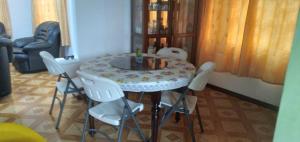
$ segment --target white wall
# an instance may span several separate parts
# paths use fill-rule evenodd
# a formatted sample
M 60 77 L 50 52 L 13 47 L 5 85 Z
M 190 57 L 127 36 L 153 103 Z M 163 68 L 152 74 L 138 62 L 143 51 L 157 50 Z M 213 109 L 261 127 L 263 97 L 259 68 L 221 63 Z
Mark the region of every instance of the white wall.
M 73 56 L 78 57 L 78 51 L 77 53 L 78 43 L 77 35 L 76 12 L 76 8 L 75 1 L 73 0 L 67 0 L 68 7 L 67 7 L 69 27 L 69 31 L 71 44 L 70 47 L 66 48 L 65 53 L 66 56 L 71 55 L 75 55 Z
M 8 3 L 10 15 L 12 26 L 12 36 L 13 40 L 19 38 L 30 36 L 32 36 L 32 19 L 31 4 L 31 0 L 8 0 Z
M 260 101 L 268 103 L 274 105 L 279 106 L 280 101 L 282 92 L 282 85 L 275 85 L 264 82 L 258 79 L 244 77 L 240 77 L 233 75 L 229 73 L 223 73 L 215 72 L 211 77 L 209 83 L 216 86 L 235 92 Z
M 131 35 L 130 26 L 131 19 L 130 10 L 130 0 L 104 0 L 87 0 L 76 0 L 75 3 L 76 27 L 75 31 L 76 31 L 77 44 L 73 51 L 78 57 L 82 60 L 102 55 L 109 53 L 119 53 L 130 52 L 130 33 Z

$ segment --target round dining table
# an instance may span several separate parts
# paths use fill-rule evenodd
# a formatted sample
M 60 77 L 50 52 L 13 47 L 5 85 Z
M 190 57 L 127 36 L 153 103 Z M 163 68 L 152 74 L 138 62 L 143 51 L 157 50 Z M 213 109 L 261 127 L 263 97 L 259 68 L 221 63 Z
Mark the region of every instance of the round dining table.
M 183 87 L 187 86 L 188 84 L 194 76 L 196 70 L 193 64 L 179 59 L 168 57 L 161 57 L 158 55 L 150 55 L 144 54 L 142 60 L 137 60 L 135 54 L 128 53 L 124 54 L 112 55 L 107 55 L 101 56 L 85 62 L 80 65 L 80 70 L 89 74 L 110 79 L 118 83 L 124 92 L 149 92 L 146 94 L 151 94 L 152 107 L 151 136 L 151 141 L 156 142 L 158 137 L 159 125 L 159 112 L 160 110 L 159 105 L 161 98 L 161 91 L 177 89 Z

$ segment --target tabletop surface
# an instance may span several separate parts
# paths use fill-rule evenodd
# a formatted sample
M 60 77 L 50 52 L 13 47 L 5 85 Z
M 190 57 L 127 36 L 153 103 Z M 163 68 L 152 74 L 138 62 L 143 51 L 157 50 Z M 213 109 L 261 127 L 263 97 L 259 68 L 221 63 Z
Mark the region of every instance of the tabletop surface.
M 125 57 L 117 57 L 112 60 L 109 62 L 112 67 L 115 67 L 120 69 L 131 70 L 145 71 L 158 70 L 166 68 L 168 63 L 165 59 L 161 58 L 152 57 L 146 56 L 138 58 L 137 58 L 134 56 L 127 56 Z
M 117 67 L 111 63 L 115 62 L 117 64 L 120 59 L 127 59 L 127 63 L 133 59 L 134 55 L 132 54 L 120 54 L 118 55 L 107 55 L 99 57 L 84 63 L 80 66 L 80 70 L 93 75 L 108 78 L 118 83 L 124 91 L 137 92 L 154 92 L 159 91 L 176 89 L 187 85 L 193 77 L 195 73 L 195 67 L 190 63 L 177 59 L 166 57 L 160 57 L 156 55 L 152 55 L 151 57 L 144 55 L 145 59 L 152 59 L 152 58 L 162 60 L 166 63 L 160 63 L 161 68 L 149 69 L 136 69 Z

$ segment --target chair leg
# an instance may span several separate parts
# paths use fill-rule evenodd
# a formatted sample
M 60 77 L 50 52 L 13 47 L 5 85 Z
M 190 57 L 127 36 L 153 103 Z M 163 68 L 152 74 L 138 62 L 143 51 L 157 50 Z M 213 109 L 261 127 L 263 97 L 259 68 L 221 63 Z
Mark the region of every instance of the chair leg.
M 142 93 L 139 93 L 138 103 L 141 103 L 144 95 L 144 92 L 140 92 Z
M 198 104 L 197 102 L 196 104 L 196 110 L 198 122 L 201 130 L 201 133 L 205 132 L 204 131 L 203 124 L 201 118 L 199 109 Z M 196 95 L 194 91 L 192 91 L 192 96 L 196 96 Z
M 194 133 L 192 120 L 190 120 L 189 115 L 187 111 L 185 111 L 185 116 L 187 120 L 190 133 L 192 137 L 192 141 L 195 142 L 196 142 L 195 136 Z
M 196 110 L 198 122 L 201 130 L 201 133 L 204 133 L 203 123 L 202 122 L 199 109 L 198 106 L 198 104 L 196 104 Z
M 56 125 L 56 129 L 60 128 L 59 127 L 59 123 L 60 125 L 61 118 L 65 103 L 67 94 L 64 93 L 64 96 L 62 102 L 60 106 L 60 110 L 58 118 Z
M 192 137 L 192 141 L 195 142 L 196 142 L 195 136 L 193 128 L 193 123 L 191 119 L 190 121 L 189 115 L 190 117 L 189 113 L 189 109 L 188 111 L 185 99 L 182 99 L 182 101 L 184 109 L 184 114 L 188 123 L 189 130 Z
M 118 132 L 119 130 L 118 134 L 118 138 L 117 141 L 120 142 L 121 142 L 122 135 L 124 127 L 125 119 L 125 115 L 127 115 L 127 114 L 125 107 L 120 121 L 120 126 Z
M 169 120 L 173 113 L 174 112 L 176 112 L 174 111 L 178 109 L 177 106 L 173 106 L 168 108 L 167 109 L 163 115 L 161 119 L 160 126 L 161 127 L 165 124 L 167 120 Z
M 50 109 L 49 114 L 52 114 L 53 108 L 57 94 L 57 90 L 58 91 L 56 87 L 55 90 L 55 91 L 53 96 L 51 105 Z
M 132 118 L 135 124 L 139 134 L 142 140 L 145 142 L 147 141 L 145 136 L 141 129 L 138 121 L 135 117 L 133 113 L 130 113 L 130 115 Z
M 81 140 L 81 142 L 85 142 L 85 133 L 88 123 L 88 118 L 89 114 L 87 109 L 87 112 L 85 114 L 84 123 L 82 135 Z
M 175 114 L 175 121 L 177 124 L 180 120 L 180 114 L 181 113 L 177 112 Z M 176 88 L 175 92 L 184 93 L 184 91 L 187 89 L 184 87 L 181 88 L 177 89 Z

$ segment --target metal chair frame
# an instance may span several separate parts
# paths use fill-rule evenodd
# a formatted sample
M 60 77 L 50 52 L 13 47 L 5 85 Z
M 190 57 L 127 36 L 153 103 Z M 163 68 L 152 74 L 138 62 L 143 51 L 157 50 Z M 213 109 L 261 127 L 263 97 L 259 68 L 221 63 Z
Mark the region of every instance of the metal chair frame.
M 56 83 L 61 82 L 61 80 L 62 78 L 66 80 L 68 82 L 62 82 L 67 84 L 63 84 L 65 88 L 57 88 L 59 87 L 57 83 L 55 89 L 55 91 L 52 100 L 51 106 L 49 112 L 49 113 L 51 116 L 53 109 L 56 98 L 59 101 L 60 109 L 56 124 L 55 128 L 58 129 L 61 120 L 62 114 L 66 100 L 67 94 L 71 94 L 70 93 L 74 95 L 73 93 L 79 93 L 77 94 L 83 95 L 82 90 L 83 92 L 83 88 L 79 88 L 71 78 L 68 74 L 67 72 L 58 61 L 56 61 L 54 57 L 49 53 L 45 51 L 42 51 L 39 53 L 45 65 L 48 70 L 49 74 L 53 75 L 58 76 Z M 58 96 L 57 98 L 57 92 L 60 91 L 60 93 L 63 93 L 63 97 L 62 101 Z
M 160 126 L 160 127 L 164 127 L 163 126 L 170 118 L 174 112 L 179 113 L 177 112 L 183 113 L 188 123 L 188 128 L 192 137 L 192 141 L 194 142 L 196 141 L 193 128 L 193 123 L 191 119 L 190 118 L 189 110 L 188 110 L 185 99 L 186 95 L 190 92 L 190 89 L 186 89 L 180 96 L 174 105 L 170 107 L 164 105 L 165 111 L 161 119 Z M 197 111 L 198 119 L 201 127 L 202 129 L 202 123 L 200 117 L 199 111 Z M 182 107 L 180 104 L 182 101 Z
M 81 95 L 83 95 L 83 93 L 81 93 L 83 90 L 83 88 L 80 88 L 80 90 L 65 71 L 64 73 L 59 75 L 57 81 L 58 82 L 60 82 L 62 78 L 66 79 L 67 81 L 67 83 L 65 91 L 63 93 L 63 97 L 62 101 L 59 97 L 57 97 L 58 88 L 56 86 L 55 91 L 52 100 L 51 106 L 49 112 L 49 113 L 51 116 L 53 109 L 56 98 L 59 101 L 60 109 L 59 115 L 56 123 L 56 127 L 54 128 L 58 129 L 60 124 L 61 119 L 63 110 L 64 110 L 64 106 L 66 101 L 67 94 L 73 93 L 77 93 Z
M 121 98 L 125 105 L 123 111 L 122 118 L 121 116 L 120 124 L 118 130 L 118 136 L 117 141 L 120 142 L 121 142 L 121 140 L 125 124 L 125 123 L 129 118 L 133 119 L 134 122 L 136 126 L 137 131 L 143 141 L 146 142 L 147 140 L 139 125 L 139 123 L 135 116 L 138 111 L 133 112 L 128 103 L 126 98 L 124 97 Z M 84 125 L 81 140 L 81 142 L 85 142 L 85 131 L 88 130 L 89 132 L 92 131 L 96 131 L 93 129 L 87 129 L 88 126 L 89 113 L 88 111 L 92 106 L 92 101 L 94 100 L 88 99 L 88 106 L 86 111 L 84 121 Z M 99 132 L 106 137 L 111 141 L 113 141 L 106 133 L 99 131 L 97 132 Z
M 126 99 L 126 96 L 120 86 L 115 82 L 106 78 L 94 76 L 83 72 L 77 71 L 83 84 L 85 90 L 88 97 L 88 105 L 87 109 L 85 113 L 84 124 L 82 133 L 81 142 L 84 142 L 85 140 L 86 131 L 95 131 L 95 129 L 88 128 L 88 120 L 91 113 L 92 109 L 97 109 L 97 107 L 103 107 L 104 111 L 97 113 L 101 115 L 105 116 L 105 110 L 111 105 L 113 109 L 117 109 L 120 110 L 113 115 L 119 116 L 116 118 L 110 118 L 112 119 L 111 123 L 108 118 L 108 120 L 104 120 L 105 123 L 113 125 L 118 127 L 118 137 L 116 141 L 121 142 L 124 127 L 126 121 L 131 118 L 135 125 L 139 135 L 143 141 L 147 141 L 144 134 L 141 129 L 138 121 L 135 116 L 137 112 L 141 111 L 140 104 L 132 109 L 136 110 L 133 112 L 131 107 L 128 102 L 128 99 Z M 98 106 L 91 107 L 94 102 L 99 102 Z M 110 140 L 107 134 L 100 132 Z M 91 116 L 96 117 L 93 113 Z M 118 106 L 114 106 L 116 102 Z M 122 102 L 124 104 L 118 104 Z M 101 121 L 101 118 L 98 119 Z M 103 106 L 100 105 L 103 104 Z
M 177 116 L 179 112 L 184 113 L 186 120 L 187 118 L 190 133 L 192 137 L 192 141 L 195 142 L 195 137 L 193 129 L 193 121 L 192 123 L 189 117 L 189 112 L 188 108 L 186 104 L 186 94 L 187 96 L 190 91 L 192 91 L 192 96 L 196 96 L 194 91 L 202 91 L 205 87 L 208 81 L 209 76 L 215 67 L 215 64 L 212 62 L 207 62 L 202 65 L 197 72 L 197 73 L 194 77 L 190 82 L 189 84 L 182 93 L 178 92 L 176 92 L 180 94 L 178 99 L 176 101 L 172 106 L 168 106 L 161 103 L 162 107 L 166 108 L 163 116 L 161 120 L 161 127 L 165 124 L 166 120 L 168 120 L 175 111 Z M 198 105 L 197 101 L 195 107 L 199 124 L 202 133 L 204 132 L 203 125 L 199 111 Z

